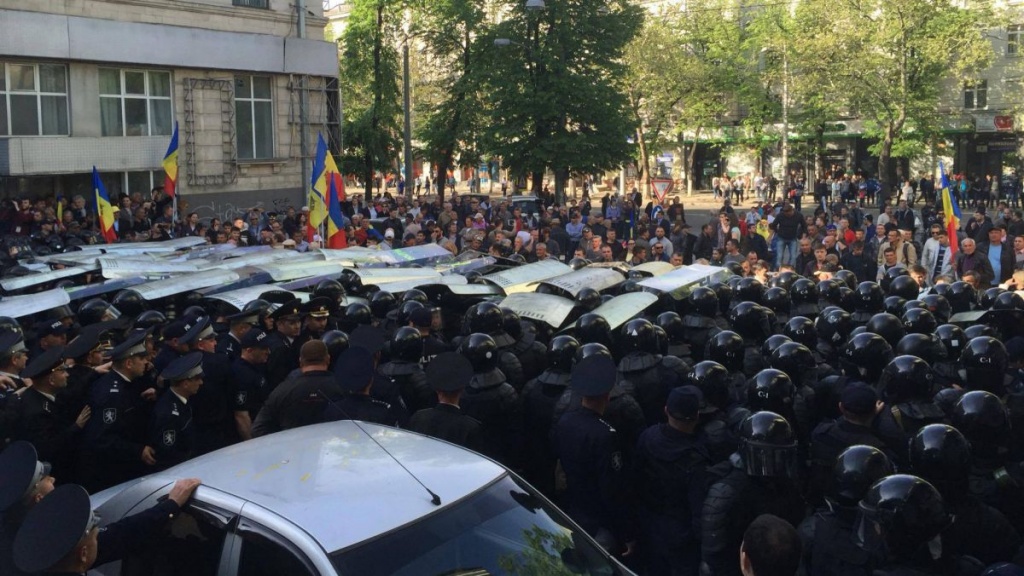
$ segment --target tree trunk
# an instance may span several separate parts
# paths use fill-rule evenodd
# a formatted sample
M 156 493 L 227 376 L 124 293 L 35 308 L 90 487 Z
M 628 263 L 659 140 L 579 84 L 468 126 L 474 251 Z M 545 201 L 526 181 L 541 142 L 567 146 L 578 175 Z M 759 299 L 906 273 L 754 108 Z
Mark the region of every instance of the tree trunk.
M 895 127 L 890 122 L 886 127 L 878 157 L 879 158 L 878 177 L 881 187 L 885 194 L 889 194 L 891 191 L 889 187 L 890 183 L 889 173 L 892 148 L 895 136 Z
M 556 168 L 554 172 L 555 176 L 555 204 L 562 205 L 565 201 L 565 187 L 568 177 L 568 169 L 564 168 Z
M 372 154 L 369 152 L 364 153 L 364 199 L 368 207 L 371 204 L 373 199 L 373 189 L 374 175 Z
M 687 173 L 687 195 L 692 197 L 694 186 L 694 173 L 696 170 L 695 161 L 701 127 L 699 126 L 695 129 L 694 140 L 690 147 L 686 157 Z
M 534 196 L 540 197 L 541 192 L 543 188 L 544 171 L 535 171 L 531 173 L 531 191 Z
M 641 193 L 645 196 L 649 196 L 651 187 L 651 178 L 649 164 L 649 154 L 644 135 L 643 127 L 636 128 L 636 135 L 639 148 L 640 158 L 640 187 Z
M 376 138 L 379 127 L 379 111 L 382 104 L 381 83 L 382 33 L 384 18 L 383 14 L 384 8 L 380 3 L 377 8 L 377 17 L 373 51 L 374 69 L 374 80 L 373 84 L 374 102 L 371 118 L 371 130 L 372 138 Z M 365 157 L 366 168 L 368 175 L 365 193 L 365 199 L 368 205 L 372 202 L 373 196 L 372 192 L 374 175 L 374 147 L 370 146 L 367 150 Z

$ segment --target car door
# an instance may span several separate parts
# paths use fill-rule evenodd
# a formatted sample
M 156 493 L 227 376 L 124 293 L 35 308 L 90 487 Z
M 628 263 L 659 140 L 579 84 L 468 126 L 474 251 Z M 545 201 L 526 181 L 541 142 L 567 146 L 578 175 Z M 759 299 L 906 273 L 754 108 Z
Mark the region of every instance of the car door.
M 233 524 L 229 538 L 230 557 L 226 561 L 231 576 L 277 576 L 285 574 L 292 576 L 333 576 L 335 572 L 328 558 L 317 542 L 302 528 L 255 504 L 246 503 L 238 520 Z
M 200 486 L 193 497 L 179 513 L 172 519 L 158 537 L 148 545 L 131 553 L 119 562 L 110 563 L 95 569 L 99 574 L 129 576 L 230 576 L 234 574 L 229 561 L 232 556 L 233 538 L 229 537 L 238 521 L 243 502 L 239 499 L 208 487 Z M 168 485 L 138 502 L 125 516 L 137 513 L 154 506 L 166 498 L 172 485 Z

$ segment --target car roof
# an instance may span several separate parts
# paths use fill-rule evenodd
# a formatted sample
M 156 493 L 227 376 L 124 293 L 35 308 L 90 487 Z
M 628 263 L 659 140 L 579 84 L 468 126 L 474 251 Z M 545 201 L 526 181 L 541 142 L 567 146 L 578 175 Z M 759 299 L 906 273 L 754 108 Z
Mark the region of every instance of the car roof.
M 191 460 L 161 473 L 171 478 L 198 477 L 207 486 L 256 504 L 288 520 L 305 530 L 330 553 L 403 526 L 440 509 L 432 504 L 430 495 L 405 471 L 351 421 L 340 421 L 297 428 L 246 441 Z M 426 486 L 441 498 L 443 508 L 486 486 L 506 473 L 503 467 L 469 450 L 422 435 L 375 424 L 361 423 L 362 428 L 386 449 Z

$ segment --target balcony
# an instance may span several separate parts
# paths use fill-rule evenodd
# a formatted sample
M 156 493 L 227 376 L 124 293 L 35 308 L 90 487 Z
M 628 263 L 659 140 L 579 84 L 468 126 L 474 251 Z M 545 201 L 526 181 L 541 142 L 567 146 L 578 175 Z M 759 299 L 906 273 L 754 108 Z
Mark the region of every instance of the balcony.
M 232 4 L 235 6 L 265 9 L 269 9 L 269 0 L 232 0 Z

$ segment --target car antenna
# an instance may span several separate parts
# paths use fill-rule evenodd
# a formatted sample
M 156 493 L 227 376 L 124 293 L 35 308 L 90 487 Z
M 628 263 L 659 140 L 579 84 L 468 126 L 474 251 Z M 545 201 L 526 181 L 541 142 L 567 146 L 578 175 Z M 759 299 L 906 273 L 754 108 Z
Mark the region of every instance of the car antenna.
M 335 408 L 339 410 L 344 417 L 350 421 L 365 435 L 384 452 L 424 489 L 431 497 L 431 503 L 435 506 L 440 506 L 442 503 L 441 497 L 432 491 L 396 457 L 392 454 L 366 430 L 362 426 L 357 420 L 351 418 L 342 406 L 323 392 L 321 389 L 316 392 Z

